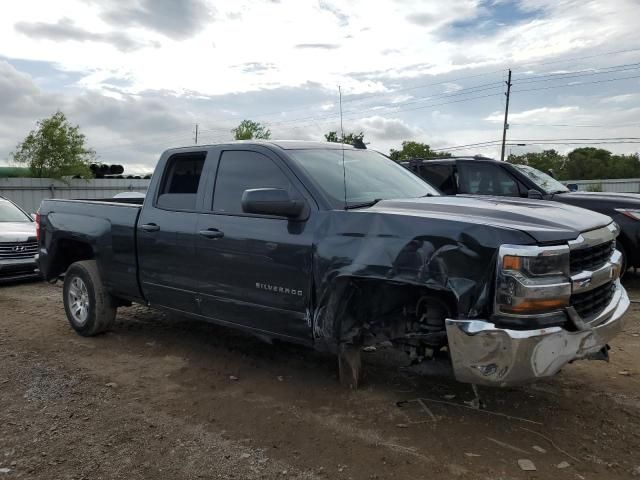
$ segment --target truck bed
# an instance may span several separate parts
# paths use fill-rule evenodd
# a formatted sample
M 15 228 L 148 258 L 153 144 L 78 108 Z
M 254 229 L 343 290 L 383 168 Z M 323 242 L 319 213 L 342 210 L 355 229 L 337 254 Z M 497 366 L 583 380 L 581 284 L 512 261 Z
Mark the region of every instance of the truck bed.
M 39 210 L 41 222 L 46 223 L 46 235 L 41 240 L 39 265 L 46 278 L 54 278 L 62 273 L 57 262 L 48 259 L 64 258 L 74 254 L 74 250 L 80 243 L 89 244 L 93 251 L 93 256 L 98 262 L 104 283 L 112 292 L 131 299 L 142 298 L 137 277 L 136 227 L 142 204 L 134 203 L 138 199 L 73 200 L 59 199 L 49 199 L 42 202 Z

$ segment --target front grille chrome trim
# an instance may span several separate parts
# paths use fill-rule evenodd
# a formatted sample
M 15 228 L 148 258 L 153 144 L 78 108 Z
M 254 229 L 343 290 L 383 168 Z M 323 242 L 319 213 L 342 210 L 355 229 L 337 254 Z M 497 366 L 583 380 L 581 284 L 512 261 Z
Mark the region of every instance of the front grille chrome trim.
M 569 241 L 568 243 L 570 250 L 592 247 L 615 240 L 619 232 L 619 227 L 613 222 L 605 227 L 582 233 L 574 240 Z
M 599 287 L 604 284 L 618 278 L 622 265 L 622 254 L 617 250 L 615 250 L 607 262 L 599 268 L 593 271 L 583 271 L 571 276 L 572 290 L 572 294 L 581 293 L 589 291 Z

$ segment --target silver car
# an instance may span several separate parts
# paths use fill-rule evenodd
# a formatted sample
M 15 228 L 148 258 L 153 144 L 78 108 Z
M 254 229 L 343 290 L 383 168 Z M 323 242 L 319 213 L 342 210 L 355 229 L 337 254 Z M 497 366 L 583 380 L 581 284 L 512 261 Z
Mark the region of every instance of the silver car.
M 39 277 L 35 258 L 38 248 L 35 222 L 30 215 L 6 198 L 0 196 L 0 282 Z

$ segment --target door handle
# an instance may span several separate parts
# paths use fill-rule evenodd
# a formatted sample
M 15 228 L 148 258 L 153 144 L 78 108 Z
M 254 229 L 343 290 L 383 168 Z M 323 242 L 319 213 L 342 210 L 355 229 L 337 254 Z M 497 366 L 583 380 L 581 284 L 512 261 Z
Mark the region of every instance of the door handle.
M 156 232 L 160 230 L 160 226 L 154 223 L 150 223 L 148 224 L 144 224 L 140 226 L 141 229 L 146 232 Z
M 224 233 L 222 231 L 212 228 L 210 229 L 200 230 L 199 233 L 202 236 L 207 237 L 205 238 L 215 239 L 224 237 Z

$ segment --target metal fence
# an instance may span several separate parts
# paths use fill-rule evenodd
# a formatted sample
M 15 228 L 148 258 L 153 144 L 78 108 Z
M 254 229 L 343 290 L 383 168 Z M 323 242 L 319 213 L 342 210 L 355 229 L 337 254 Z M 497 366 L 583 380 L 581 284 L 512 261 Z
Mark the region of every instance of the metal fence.
M 561 181 L 566 185 L 574 184 L 578 186 L 578 191 L 594 191 L 611 192 L 634 193 L 640 193 L 640 179 L 634 178 L 636 179 L 618 179 L 586 180 L 571 180 Z
M 121 192 L 134 191 L 144 193 L 148 190 L 150 179 L 93 179 L 89 180 L 77 179 L 72 179 L 65 182 L 57 180 L 42 178 L 0 178 L 0 195 L 13 201 L 29 212 L 36 212 L 42 200 L 50 198 L 77 199 L 91 199 L 110 198 Z
M 145 193 L 151 180 L 145 179 L 94 179 L 90 180 L 72 179 L 67 182 L 57 180 L 41 178 L 0 178 L 0 195 L 10 199 L 29 212 L 36 212 L 42 200 L 49 198 L 86 199 L 110 198 L 119 193 L 129 191 Z M 640 179 L 604 179 L 600 180 L 573 180 L 563 181 L 565 185 L 573 184 L 577 185 L 579 191 L 594 191 L 640 193 Z

